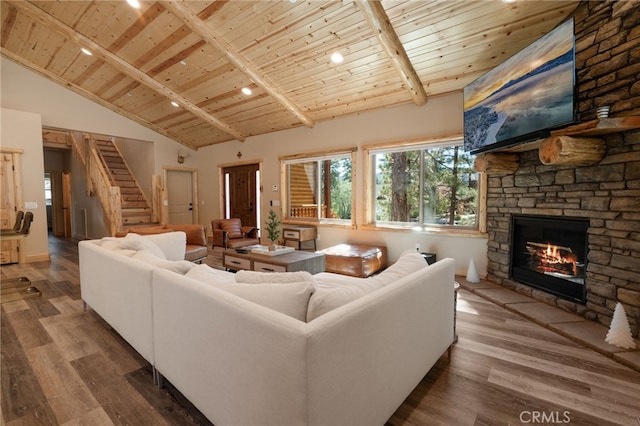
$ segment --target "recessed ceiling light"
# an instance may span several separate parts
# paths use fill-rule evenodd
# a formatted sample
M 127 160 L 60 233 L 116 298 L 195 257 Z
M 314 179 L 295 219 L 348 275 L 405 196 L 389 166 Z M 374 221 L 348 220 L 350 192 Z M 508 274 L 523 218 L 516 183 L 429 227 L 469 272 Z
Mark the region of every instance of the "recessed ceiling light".
M 136 9 L 139 9 L 141 6 L 139 1 L 137 0 L 127 0 L 127 3 L 132 7 Z
M 241 89 L 242 93 L 243 93 L 248 96 L 252 94 L 252 90 L 247 87 L 245 87 Z
M 338 64 L 343 62 L 344 60 L 344 58 L 340 53 L 336 52 L 331 55 L 331 61 L 334 63 Z
M 84 48 L 81 48 L 82 53 L 86 54 L 84 55 L 92 56 L 92 52 L 87 49 L 83 47 Z
M 512 3 L 516 2 L 516 0 L 501 0 L 505 3 Z
M 179 108 L 179 104 L 177 102 L 173 101 L 172 100 L 171 105 L 177 108 L 178 106 Z
M 184 66 L 188 65 L 187 64 L 186 61 L 182 60 L 179 62 L 179 63 Z

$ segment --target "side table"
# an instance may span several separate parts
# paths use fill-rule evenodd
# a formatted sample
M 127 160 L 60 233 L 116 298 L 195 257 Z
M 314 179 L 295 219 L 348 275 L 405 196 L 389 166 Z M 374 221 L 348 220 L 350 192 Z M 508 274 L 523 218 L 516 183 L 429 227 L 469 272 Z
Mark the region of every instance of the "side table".
M 313 251 L 317 250 L 316 249 L 317 227 L 313 226 L 303 226 L 289 225 L 285 225 L 282 227 L 284 242 L 285 246 L 289 241 L 297 243 L 298 250 L 301 250 L 302 243 L 308 241 L 313 241 Z

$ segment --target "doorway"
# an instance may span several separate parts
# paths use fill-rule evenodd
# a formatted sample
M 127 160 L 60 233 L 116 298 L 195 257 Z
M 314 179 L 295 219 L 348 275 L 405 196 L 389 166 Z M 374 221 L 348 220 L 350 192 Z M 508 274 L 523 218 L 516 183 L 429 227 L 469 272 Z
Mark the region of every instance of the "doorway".
M 243 226 L 251 226 L 259 228 L 260 208 L 260 170 L 258 163 L 226 167 L 222 168 L 224 187 L 224 218 L 240 218 Z
M 179 169 L 170 169 L 165 169 L 166 195 L 167 204 L 166 207 L 166 223 L 171 224 L 189 224 L 198 223 L 197 194 L 195 190 L 197 187 L 197 172 L 193 170 Z
M 71 219 L 70 215 L 71 195 L 71 177 L 70 172 L 66 171 L 60 173 L 57 171 L 45 171 L 44 181 L 47 223 L 48 232 L 57 237 L 71 238 Z

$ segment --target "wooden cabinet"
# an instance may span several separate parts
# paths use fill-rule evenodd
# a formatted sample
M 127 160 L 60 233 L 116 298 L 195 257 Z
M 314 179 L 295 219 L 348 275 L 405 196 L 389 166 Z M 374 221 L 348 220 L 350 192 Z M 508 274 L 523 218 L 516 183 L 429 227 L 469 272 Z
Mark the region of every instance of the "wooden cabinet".
M 0 193 L 0 227 L 5 228 L 12 228 L 15 222 L 17 212 L 23 205 L 22 195 L 21 170 L 21 149 L 3 148 L 0 153 L 1 159 L 1 180 L 0 185 L 3 189 Z M 20 261 L 19 251 L 21 242 L 17 240 L 3 240 L 0 244 L 0 264 L 16 263 Z

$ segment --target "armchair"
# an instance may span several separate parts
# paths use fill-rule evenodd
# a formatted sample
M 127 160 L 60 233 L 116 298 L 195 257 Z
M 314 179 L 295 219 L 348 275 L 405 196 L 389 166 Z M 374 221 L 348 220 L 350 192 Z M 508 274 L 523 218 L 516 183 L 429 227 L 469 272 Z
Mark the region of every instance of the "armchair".
M 218 247 L 229 248 L 237 248 L 246 246 L 259 244 L 258 229 L 251 226 L 242 226 L 240 218 L 231 218 L 229 219 L 215 219 L 211 221 L 213 236 L 213 241 L 212 248 Z

